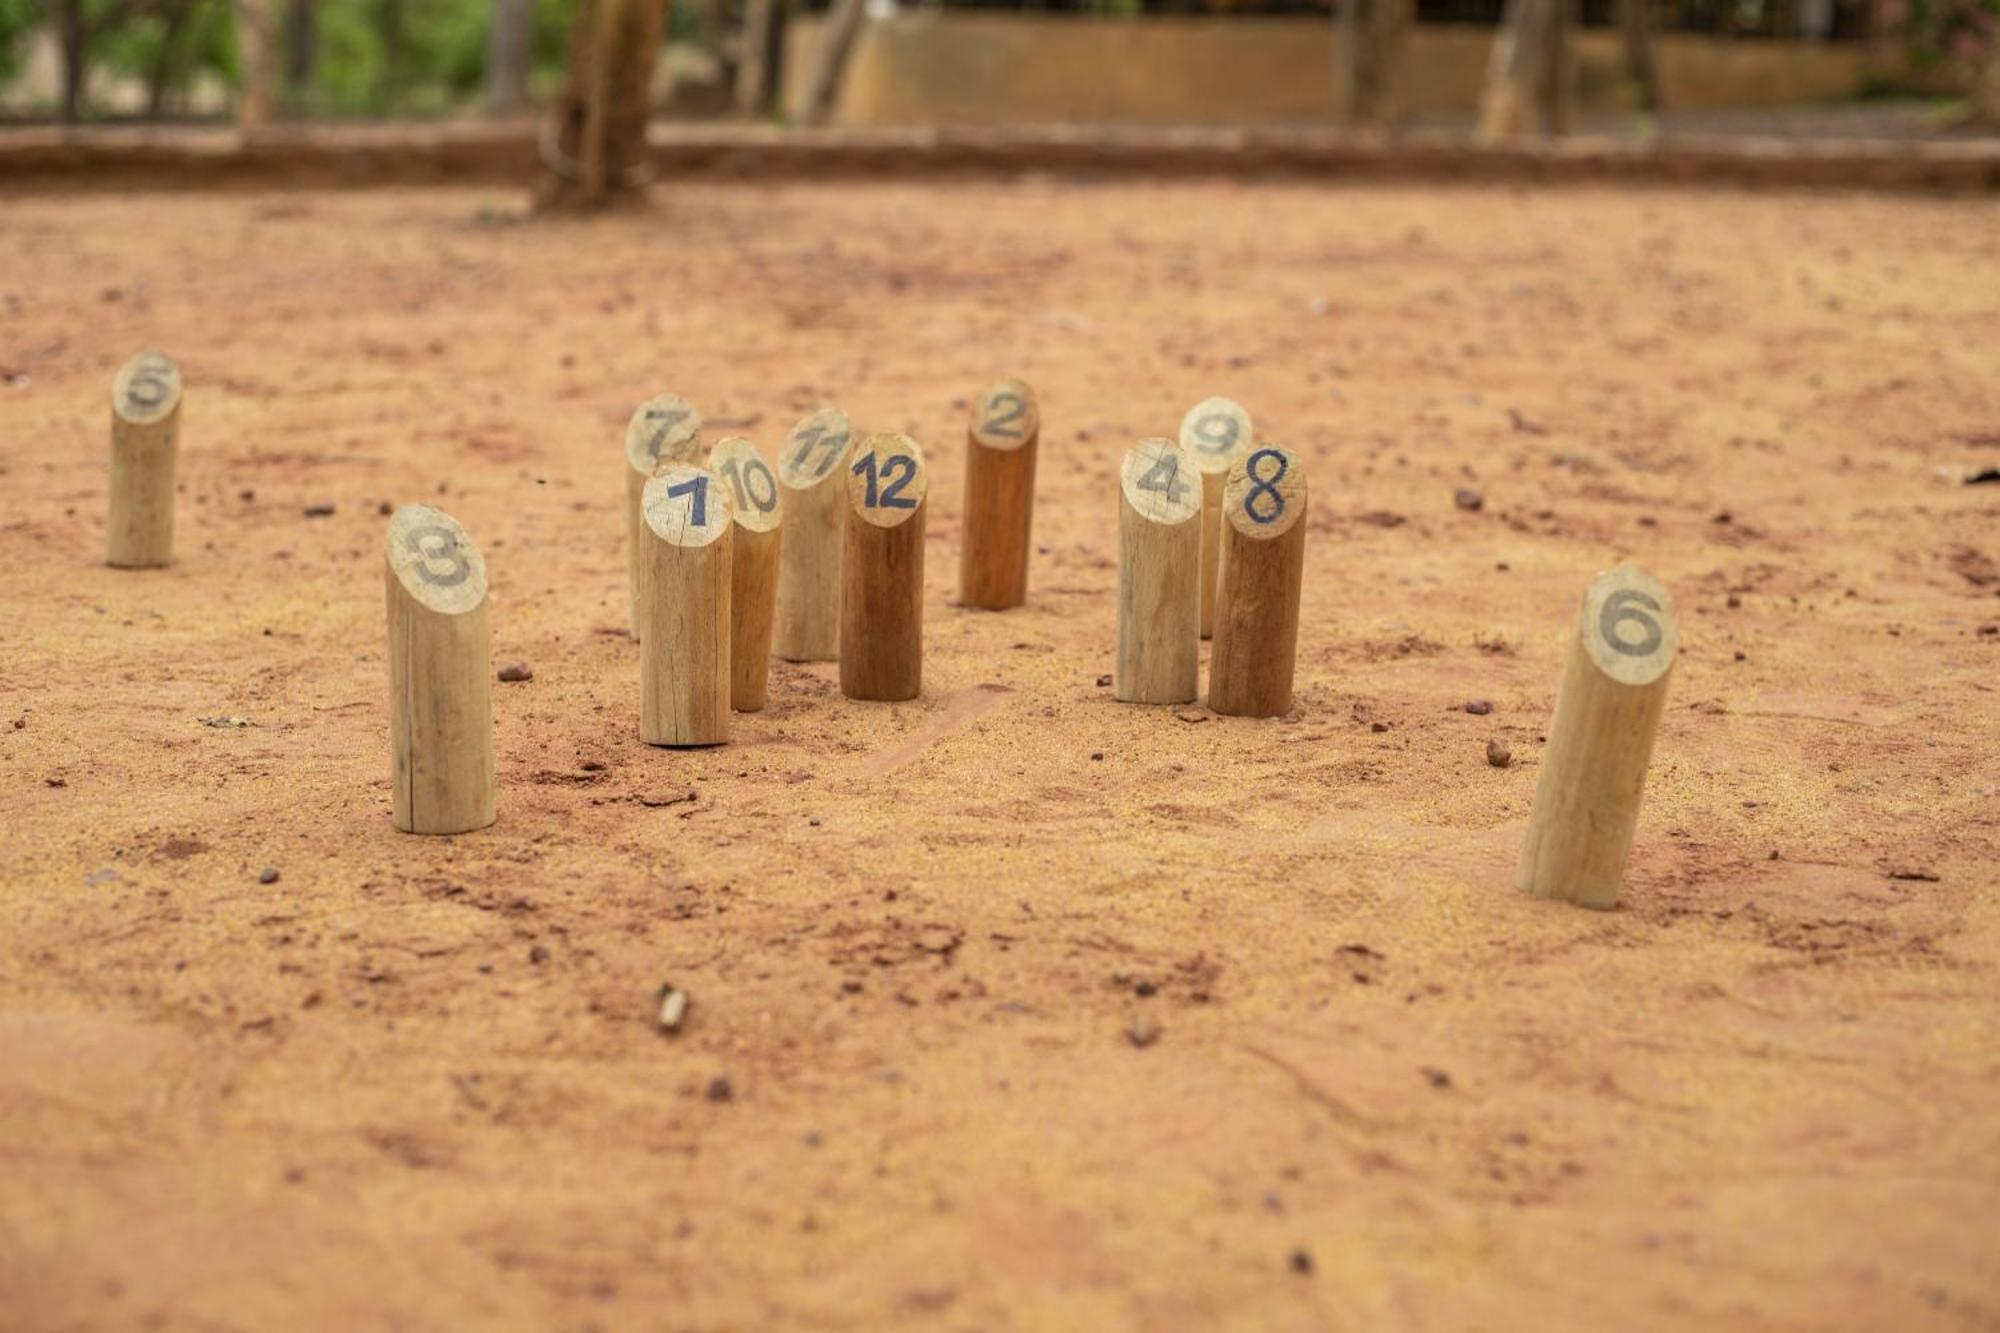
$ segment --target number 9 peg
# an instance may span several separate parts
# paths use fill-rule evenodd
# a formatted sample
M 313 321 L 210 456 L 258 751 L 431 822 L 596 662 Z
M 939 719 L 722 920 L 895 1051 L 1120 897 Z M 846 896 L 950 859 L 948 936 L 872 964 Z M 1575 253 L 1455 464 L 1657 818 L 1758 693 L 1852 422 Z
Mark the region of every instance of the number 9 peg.
M 1267 442 L 1239 456 L 1227 471 L 1221 508 L 1221 540 L 1208 699 L 1216 713 L 1258 717 L 1283 715 L 1291 709 L 1303 566 L 1307 488 L 1303 463 L 1289 450 Z
M 1221 502 L 1228 469 L 1255 437 L 1250 416 L 1242 407 L 1228 398 L 1212 397 L 1196 405 L 1184 416 L 1180 429 L 1180 442 L 1189 452 L 1202 478 L 1201 548 L 1200 557 L 1200 636 L 1205 639 L 1212 637 L 1221 537 Z
M 487 578 L 484 560 L 463 528 L 453 518 L 429 506 L 413 504 L 396 509 L 388 525 L 385 546 L 391 701 L 390 718 L 394 825 L 405 832 L 451 834 L 487 827 L 496 818 Z
M 736 435 L 716 443 L 709 456 L 709 469 L 731 494 L 734 529 L 731 539 L 731 704 L 736 711 L 759 712 L 765 703 L 781 548 L 783 511 L 777 478 L 749 439 Z
M 646 599 L 641 609 L 641 738 L 646 744 L 681 747 L 721 744 L 730 738 L 731 573 L 732 507 L 725 488 L 711 472 L 691 464 L 670 464 L 647 482 L 641 497 L 646 533 L 644 586 Z
M 1628 563 L 1600 575 L 1587 590 L 1567 651 L 1566 664 L 1516 877 L 1517 887 L 1531 894 L 1594 908 L 1614 908 L 1636 828 L 1644 781 L 1679 642 L 1671 596 L 1657 579 Z
M 663 465 L 699 462 L 702 417 L 686 399 L 665 393 L 640 404 L 629 419 L 624 441 L 626 463 L 628 531 L 628 585 L 632 634 L 640 634 L 646 524 L 642 514 L 641 494 L 648 481 Z
M 175 511 L 175 490 L 182 383 L 179 367 L 163 354 L 148 351 L 133 358 L 120 369 L 113 384 L 107 564 L 123 568 L 163 567 L 171 562 Z
M 856 449 L 848 465 L 842 572 L 840 666 L 841 691 L 851 699 L 892 701 L 915 698 L 921 691 L 924 541 L 927 481 L 921 450 L 911 438 L 894 432 L 876 435 Z
M 1121 701 L 1157 704 L 1188 703 L 1198 696 L 1199 658 L 1198 588 L 1202 502 L 1201 477 L 1188 450 L 1166 439 L 1146 439 L 1125 453 L 1120 477 L 1119 569 L 1114 694 Z

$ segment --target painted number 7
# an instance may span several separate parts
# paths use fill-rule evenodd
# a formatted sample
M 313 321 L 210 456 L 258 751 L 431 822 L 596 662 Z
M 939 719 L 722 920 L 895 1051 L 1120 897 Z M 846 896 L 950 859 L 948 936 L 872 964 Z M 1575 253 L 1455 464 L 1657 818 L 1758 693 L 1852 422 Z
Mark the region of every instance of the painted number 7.
M 695 528 L 707 527 L 706 510 L 706 495 L 708 476 L 699 473 L 676 485 L 669 486 L 664 494 L 670 499 L 685 495 L 691 495 L 690 521 Z

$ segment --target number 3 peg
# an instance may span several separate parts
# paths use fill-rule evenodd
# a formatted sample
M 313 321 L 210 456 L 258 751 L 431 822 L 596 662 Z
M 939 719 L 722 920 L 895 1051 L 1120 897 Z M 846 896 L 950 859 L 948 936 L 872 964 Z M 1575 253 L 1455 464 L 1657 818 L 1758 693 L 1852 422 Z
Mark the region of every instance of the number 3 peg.
M 464 529 L 448 515 L 427 505 L 413 504 L 398 508 L 389 521 L 385 543 L 391 699 L 392 801 L 395 827 L 408 833 L 449 834 L 484 828 L 496 818 L 487 575 L 483 559 Z

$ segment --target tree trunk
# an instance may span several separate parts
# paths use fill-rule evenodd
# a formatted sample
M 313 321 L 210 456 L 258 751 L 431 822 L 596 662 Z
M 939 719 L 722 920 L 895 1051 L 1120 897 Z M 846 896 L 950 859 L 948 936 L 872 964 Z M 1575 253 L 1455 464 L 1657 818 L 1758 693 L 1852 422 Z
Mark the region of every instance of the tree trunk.
M 193 8 L 194 0 L 165 0 L 157 11 L 164 21 L 164 29 L 147 74 L 148 117 L 157 121 L 167 113 L 167 96 L 175 80 L 181 38 Z
M 1370 83 L 1371 101 L 1366 109 L 1367 117 L 1374 124 L 1388 126 L 1400 124 L 1405 118 L 1407 101 L 1404 56 L 1407 33 L 1415 0 L 1368 0 L 1369 58 L 1372 67 Z
M 1577 70 L 1571 34 L 1575 24 L 1578 0 L 1509 0 L 1489 60 L 1476 135 L 1482 143 L 1538 129 L 1549 134 L 1567 134 L 1574 124 L 1577 101 Z
M 238 45 L 243 64 L 242 86 L 237 102 L 237 121 L 240 129 L 250 130 L 270 125 L 274 112 L 273 84 L 277 66 L 277 30 L 271 0 L 235 0 Z
M 534 0 L 493 0 L 487 71 L 487 99 L 489 112 L 497 117 L 519 113 L 528 104 L 529 80 L 532 67 Z
M 290 99 L 295 108 L 303 108 L 316 73 L 317 53 L 317 37 L 315 0 L 291 0 L 285 37 L 286 45 L 285 80 Z
M 378 71 L 375 93 L 375 101 L 379 109 L 390 110 L 400 98 L 405 48 L 405 36 L 403 0 L 378 0 L 376 7 L 376 24 L 381 47 L 381 64 Z
M 1578 103 L 1578 73 L 1573 36 L 1579 20 L 1580 0 L 1550 0 L 1548 21 L 1544 36 L 1547 46 L 1543 76 L 1542 128 L 1546 134 L 1564 136 L 1573 133 Z
M 1342 120 L 1350 124 L 1359 122 L 1364 99 L 1360 85 L 1363 67 L 1359 18 L 1363 0 L 1335 0 L 1337 7 L 1337 40 L 1335 70 L 1338 110 Z
M 634 195 L 646 153 L 646 129 L 650 112 L 650 88 L 661 37 L 661 6 L 657 0 L 578 0 L 570 29 L 564 85 L 553 106 L 544 145 L 545 177 L 535 199 L 538 209 L 596 208 Z
M 87 50 L 89 33 L 83 9 L 84 0 L 60 0 L 58 16 L 58 37 L 63 63 L 63 78 L 61 120 L 66 123 L 75 123 L 80 117 L 83 108 L 86 73 Z
M 1662 108 L 1659 68 L 1654 32 L 1653 0 L 1618 0 L 1617 12 L 1627 73 L 1636 92 L 1639 109 L 1656 117 Z
M 1983 57 L 1975 66 L 1969 91 L 1967 110 L 1969 123 L 1987 129 L 2000 128 L 2000 32 L 1990 32 L 1987 38 L 1989 45 Z
M 801 119 L 808 125 L 819 125 L 825 122 L 837 98 L 864 14 L 865 0 L 836 0 L 821 30 L 821 41 L 812 73 L 808 83 Z
M 775 102 L 783 67 L 783 42 L 785 19 L 785 0 L 747 0 L 742 36 L 741 53 L 736 76 L 736 108 L 741 115 L 754 119 L 767 115 Z

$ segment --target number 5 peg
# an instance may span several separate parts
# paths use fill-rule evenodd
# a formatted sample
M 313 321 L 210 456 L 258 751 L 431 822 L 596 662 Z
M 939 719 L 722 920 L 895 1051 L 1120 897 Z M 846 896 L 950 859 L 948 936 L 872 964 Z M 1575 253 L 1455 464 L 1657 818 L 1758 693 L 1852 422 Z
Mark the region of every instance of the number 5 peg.
M 1039 432 L 1039 406 L 1033 389 L 1018 379 L 1004 379 L 986 387 L 973 402 L 969 415 L 960 560 L 960 601 L 968 606 L 997 611 L 1016 607 L 1025 601 Z
M 915 698 L 921 691 L 924 545 L 927 479 L 920 448 L 905 434 L 889 433 L 874 436 L 855 451 L 847 469 L 841 607 L 840 676 L 842 691 L 850 699 L 894 701 Z
M 641 633 L 646 523 L 642 511 L 641 493 L 649 480 L 663 465 L 697 462 L 700 456 L 699 436 L 703 419 L 686 399 L 665 393 L 648 400 L 633 412 L 625 433 L 628 533 L 628 585 L 632 634 Z
M 391 735 L 394 824 L 400 831 L 450 835 L 486 827 L 496 818 L 486 566 L 470 538 L 455 520 L 430 506 L 411 504 L 394 511 L 387 528 L 385 573 L 391 689 Z
M 107 564 L 128 568 L 164 567 L 171 561 L 175 508 L 175 491 L 182 381 L 176 364 L 160 353 L 147 352 L 133 358 L 117 374 L 113 385 Z
M 729 489 L 734 526 L 731 538 L 731 704 L 736 711 L 757 712 L 765 705 L 781 548 L 783 512 L 778 481 L 751 441 L 737 435 L 718 442 L 709 455 L 709 470 Z
M 647 482 L 641 497 L 645 527 L 645 602 L 641 609 L 641 740 L 650 745 L 682 747 L 722 744 L 730 738 L 731 575 L 732 509 L 725 489 L 709 471 L 690 464 L 671 464 Z
M 1307 487 L 1303 463 L 1286 448 L 1266 443 L 1239 457 L 1229 468 L 1223 492 L 1219 566 L 1209 687 L 1209 706 L 1216 713 L 1258 717 L 1283 715 L 1291 708 L 1303 565 Z
M 1587 592 L 1567 649 L 1566 664 L 1516 877 L 1517 887 L 1530 894 L 1596 908 L 1615 907 L 1638 818 L 1644 781 L 1679 641 L 1670 594 L 1650 574 L 1628 563 L 1598 576 Z
M 1157 704 L 1187 703 L 1197 698 L 1199 667 L 1198 587 L 1202 496 L 1200 475 L 1188 450 L 1166 439 L 1148 439 L 1127 451 L 1121 468 L 1115 697 L 1122 701 Z

